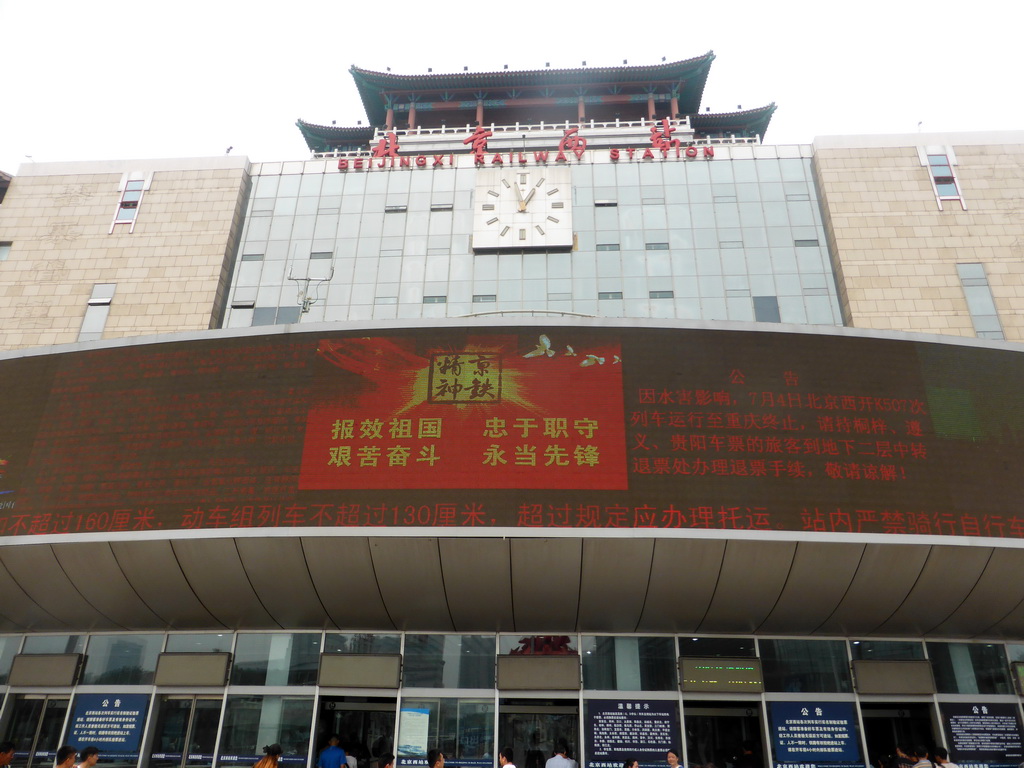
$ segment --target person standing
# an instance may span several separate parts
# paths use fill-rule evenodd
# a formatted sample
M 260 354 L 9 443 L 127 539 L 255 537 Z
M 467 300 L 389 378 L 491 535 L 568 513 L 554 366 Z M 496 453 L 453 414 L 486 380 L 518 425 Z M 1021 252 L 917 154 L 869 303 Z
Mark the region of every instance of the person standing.
M 254 768 L 277 768 L 280 755 L 284 753 L 280 744 L 275 743 L 262 748 L 265 756 L 255 763 Z
M 328 741 L 328 745 L 320 752 L 317 762 L 317 768 L 343 768 L 347 763 L 347 758 L 345 750 L 340 747 L 340 739 L 338 735 L 332 734 Z
M 567 742 L 563 739 L 557 739 L 555 746 L 555 754 L 550 758 L 546 762 L 545 768 L 577 768 L 577 762 L 567 757 L 568 749 Z
M 513 762 L 514 756 L 513 749 L 510 747 L 506 747 L 501 749 L 498 756 L 499 765 L 503 768 L 516 768 Z
M 59 748 L 56 753 L 55 768 L 71 768 L 74 764 L 77 753 L 76 748 L 66 745 Z
M 95 768 L 96 765 L 99 759 L 100 750 L 94 746 L 88 746 L 80 752 L 80 761 L 75 768 Z
M 942 768 L 960 768 L 957 764 L 950 761 L 947 750 L 942 747 L 936 747 L 934 751 L 934 763 Z
M 15 746 L 13 742 L 9 741 L 0 742 L 0 768 L 4 768 L 12 762 L 15 752 Z
M 933 768 L 933 765 L 928 758 L 928 751 L 926 747 L 922 745 L 919 745 L 914 748 L 913 755 L 916 761 L 912 767 L 913 768 Z

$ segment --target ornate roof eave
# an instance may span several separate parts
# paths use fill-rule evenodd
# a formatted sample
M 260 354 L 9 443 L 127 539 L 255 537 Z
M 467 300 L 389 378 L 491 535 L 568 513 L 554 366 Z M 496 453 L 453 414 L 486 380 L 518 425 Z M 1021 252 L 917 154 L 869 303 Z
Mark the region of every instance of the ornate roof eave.
M 383 124 L 386 114 L 386 108 L 381 97 L 382 93 L 394 91 L 404 92 L 477 90 L 499 87 L 504 89 L 552 86 L 572 86 L 679 81 L 686 82 L 685 92 L 681 95 L 680 112 L 694 112 L 698 109 L 708 74 L 715 55 L 710 51 L 703 55 L 685 60 L 650 65 L 531 70 L 523 71 L 506 70 L 480 73 L 472 72 L 414 75 L 402 75 L 365 70 L 352 65 L 349 70 L 354 79 L 370 123 L 374 125 Z
M 299 119 L 296 123 L 311 152 L 321 152 L 330 151 L 340 145 L 357 145 L 361 147 L 369 143 L 374 135 L 374 128 L 370 126 L 324 126 L 309 123 Z
M 698 133 L 727 132 L 739 135 L 763 137 L 777 107 L 774 101 L 768 105 L 758 108 L 726 113 L 693 113 L 689 117 L 691 127 Z

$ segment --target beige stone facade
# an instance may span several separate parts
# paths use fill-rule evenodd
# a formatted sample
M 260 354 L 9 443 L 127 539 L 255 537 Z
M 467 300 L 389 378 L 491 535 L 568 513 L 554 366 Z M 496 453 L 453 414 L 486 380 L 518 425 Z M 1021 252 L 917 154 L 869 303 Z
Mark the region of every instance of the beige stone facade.
M 976 336 L 957 264 L 983 264 L 1005 340 L 1024 341 L 1024 140 L 1024 132 L 1003 133 L 825 137 L 815 140 L 814 167 L 822 203 L 824 222 L 838 282 L 844 322 L 852 327 Z M 939 199 L 926 156 L 945 154 L 950 158 L 960 199 Z
M 97 283 L 116 285 L 102 333 L 103 339 L 212 328 L 218 325 L 227 293 L 231 268 L 243 222 L 249 184 L 249 162 L 243 157 L 191 159 L 27 164 L 15 176 L 0 209 L 0 244 L 8 244 L 0 269 L 0 349 L 13 349 L 78 341 L 89 300 Z M 147 185 L 131 222 L 115 224 L 127 178 L 142 178 Z

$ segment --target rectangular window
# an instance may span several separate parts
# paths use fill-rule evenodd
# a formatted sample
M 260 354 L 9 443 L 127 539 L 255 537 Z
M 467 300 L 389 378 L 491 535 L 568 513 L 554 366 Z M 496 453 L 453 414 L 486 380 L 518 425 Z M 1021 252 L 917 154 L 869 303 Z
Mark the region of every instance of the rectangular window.
M 259 685 L 274 686 L 297 685 L 315 685 L 320 659 L 320 633 L 251 633 L 241 632 L 237 637 L 234 661 L 231 676 L 231 685 Z
M 676 689 L 676 671 L 677 661 L 674 638 L 668 637 L 583 636 L 581 644 L 581 655 L 584 688 L 590 690 L 646 691 L 667 691 Z
M 90 638 L 84 671 L 81 682 L 85 685 L 152 685 L 158 657 L 164 641 L 163 635 L 134 635 L 95 635 Z
M 452 211 L 453 209 L 453 204 L 432 204 L 429 211 L 433 212 Z
M 816 239 L 798 239 L 794 241 L 794 247 L 818 247 L 820 242 Z
M 301 315 L 301 306 L 284 306 L 282 307 L 255 307 L 251 326 L 257 326 L 283 324 L 293 324 L 298 323 Z
M 260 755 L 265 745 L 279 743 L 283 748 L 282 765 L 293 765 L 304 764 L 309 750 L 310 723 L 313 717 L 313 696 L 251 695 L 230 695 L 226 700 L 217 766 L 247 765 Z
M 241 261 L 263 261 L 265 254 L 261 253 L 243 253 L 241 257 Z
M 143 198 L 144 193 L 149 186 L 149 178 L 141 173 L 132 173 L 123 175 L 120 188 L 121 195 L 109 233 L 113 233 L 117 224 L 129 224 L 129 232 L 133 231 L 138 209 Z
M 403 213 L 407 212 L 407 205 L 391 205 L 389 206 L 385 206 L 385 213 Z
M 810 693 L 819 692 L 850 693 L 852 689 L 846 643 L 840 640 L 760 640 L 759 645 L 763 668 L 765 690 L 772 692 Z
M 594 204 L 596 208 L 597 207 L 617 207 L 617 200 L 595 200 Z
M 403 672 L 403 685 L 411 687 L 444 688 L 492 688 L 495 684 L 495 635 L 408 634 L 405 641 Z
M 939 209 L 943 210 L 943 200 L 951 200 L 959 202 L 962 210 L 966 210 L 966 205 L 962 197 L 955 171 L 957 162 L 951 147 L 936 147 L 919 148 L 919 156 L 921 164 L 927 167 L 936 197 Z
M 313 252 L 309 255 L 311 260 L 328 260 L 333 258 L 333 252 Z
M 435 295 L 431 296 L 423 296 L 423 304 L 443 304 L 447 302 L 447 297 L 444 295 Z
M 670 290 L 653 290 L 649 292 L 649 299 L 670 299 L 674 298 L 674 291 Z
M 645 245 L 646 250 L 668 250 L 670 245 L 666 242 L 650 242 Z
M 398 654 L 400 650 L 400 634 L 351 633 L 326 633 L 324 653 L 365 654 Z
M 496 302 L 496 294 L 478 294 L 473 296 L 472 303 L 492 303 Z
M 955 643 L 927 642 L 927 648 L 935 678 L 938 693 L 971 694 L 1013 694 L 1013 689 L 1009 675 L 1009 670 L 1002 644 L 980 643 Z
M 596 245 L 596 251 L 619 251 L 621 246 L 617 243 L 606 243 L 602 244 L 600 243 Z
M 982 263 L 961 263 L 956 266 L 977 338 L 1000 340 L 1005 339 L 1001 326 L 991 289 Z
M 776 323 L 781 322 L 780 311 L 777 296 L 753 296 L 753 301 L 755 321 L 760 322 L 772 322 Z
M 8 241 L 9 242 L 0 242 L 0 261 L 5 261 L 8 259 L 13 243 Z
M 624 297 L 621 291 L 609 291 L 607 292 L 598 292 L 598 300 L 620 300 Z
M 77 341 L 88 341 L 100 339 L 104 331 L 116 285 L 117 284 L 95 284 L 91 295 L 88 301 Z

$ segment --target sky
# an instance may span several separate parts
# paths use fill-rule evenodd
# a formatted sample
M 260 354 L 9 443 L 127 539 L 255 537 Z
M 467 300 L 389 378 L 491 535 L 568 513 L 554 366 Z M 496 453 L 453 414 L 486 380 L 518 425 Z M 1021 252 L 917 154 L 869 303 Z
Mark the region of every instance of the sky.
M 384 0 L 366 4 L 323 0 L 135 0 L 0 0 L 0 170 L 16 174 L 21 163 L 223 155 L 228 147 L 255 162 L 306 158 L 310 155 L 294 121 L 346 126 L 366 119 L 348 67 L 412 74 L 471 71 L 559 68 L 660 63 L 716 52 L 702 101 L 715 112 L 778 104 L 764 141 L 774 144 L 808 143 L 823 135 L 998 130 L 1024 130 L 1022 101 L 1024 5 L 1017 0 L 975 0 L 971 2 L 751 0 L 712 3 Z

